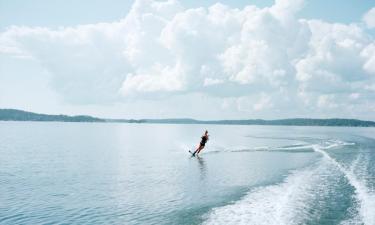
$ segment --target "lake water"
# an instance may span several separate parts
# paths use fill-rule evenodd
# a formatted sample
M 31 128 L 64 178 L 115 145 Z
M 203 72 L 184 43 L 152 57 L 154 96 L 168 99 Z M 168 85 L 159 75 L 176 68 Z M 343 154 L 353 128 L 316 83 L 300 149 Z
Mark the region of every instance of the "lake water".
M 0 122 L 0 224 L 276 224 L 375 224 L 375 128 L 304 127 L 204 125 L 131 124 L 109 123 L 8 122 Z M 205 128 L 209 131 L 210 139 L 199 158 L 191 158 L 188 151 L 197 145 Z

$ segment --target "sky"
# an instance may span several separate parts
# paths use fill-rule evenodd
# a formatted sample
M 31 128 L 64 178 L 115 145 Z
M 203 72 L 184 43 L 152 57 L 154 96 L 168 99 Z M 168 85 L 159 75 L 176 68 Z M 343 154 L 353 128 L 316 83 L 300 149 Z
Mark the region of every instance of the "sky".
M 189 118 L 213 120 L 220 119 L 272 119 L 302 117 L 327 118 L 350 118 L 375 120 L 375 3 L 371 0 L 274 0 L 195 1 L 181 0 L 154 1 L 149 0 L 122 1 L 88 0 L 77 1 L 69 0 L 0 0 L 0 108 L 13 108 L 42 113 L 75 115 L 84 114 L 108 118 Z

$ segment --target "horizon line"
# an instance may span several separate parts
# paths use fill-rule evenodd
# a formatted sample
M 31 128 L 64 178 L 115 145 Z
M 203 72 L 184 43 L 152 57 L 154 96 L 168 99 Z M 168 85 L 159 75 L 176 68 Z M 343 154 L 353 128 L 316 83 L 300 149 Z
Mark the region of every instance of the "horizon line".
M 149 120 L 193 120 L 199 122 L 213 122 L 234 121 L 255 120 L 268 121 L 289 120 L 295 119 L 316 120 L 332 120 L 336 119 L 341 120 L 356 120 L 366 122 L 375 122 L 374 120 L 361 119 L 355 118 L 333 117 L 320 118 L 312 117 L 293 117 L 274 119 L 249 118 L 233 119 L 216 119 L 210 120 L 202 119 L 198 119 L 186 117 L 153 118 L 143 118 L 139 119 L 129 118 L 112 118 L 100 117 L 84 114 L 53 114 L 41 113 L 32 111 L 28 111 L 23 109 L 7 108 L 0 108 L 0 110 L 13 110 L 42 115 L 55 116 L 61 116 L 78 117 L 83 116 L 90 117 L 96 119 L 107 120 L 105 121 L 112 120 L 132 120 L 136 121 Z

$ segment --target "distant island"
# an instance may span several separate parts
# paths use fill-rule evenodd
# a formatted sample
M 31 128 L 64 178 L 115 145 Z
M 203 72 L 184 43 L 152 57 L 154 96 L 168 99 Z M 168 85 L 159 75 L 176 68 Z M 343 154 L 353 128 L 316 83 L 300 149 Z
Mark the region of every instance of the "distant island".
M 0 121 L 48 121 L 71 122 L 101 122 L 124 123 L 147 123 L 170 124 L 208 124 L 231 125 L 268 125 L 291 126 L 336 126 L 359 127 L 375 127 L 375 121 L 366 121 L 354 119 L 344 119 L 340 118 L 324 119 L 298 118 L 271 120 L 254 119 L 240 120 L 198 120 L 186 118 L 170 119 L 142 119 L 138 120 L 134 119 L 106 119 L 83 115 L 74 116 L 62 115 L 55 115 L 41 114 L 19 110 L 13 109 L 0 109 Z

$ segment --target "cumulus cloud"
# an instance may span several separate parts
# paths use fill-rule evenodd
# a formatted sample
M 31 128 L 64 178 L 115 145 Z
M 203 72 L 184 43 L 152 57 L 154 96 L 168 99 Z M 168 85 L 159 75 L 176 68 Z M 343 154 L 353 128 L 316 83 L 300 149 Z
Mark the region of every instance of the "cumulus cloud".
M 142 73 L 142 70 L 138 71 L 136 75 L 130 74 L 127 75 L 120 90 L 121 93 L 126 96 L 129 95 L 143 93 L 163 91 L 167 91 L 170 92 L 184 89 L 182 80 L 180 78 L 184 73 L 183 69 L 180 64 L 176 64 L 174 67 L 164 66 L 160 64 L 155 64 L 151 70 L 147 70 Z
M 363 16 L 363 20 L 366 24 L 368 28 L 375 28 L 375 7 L 371 9 Z
M 185 8 L 176 0 L 161 1 L 145 0 L 136 0 L 125 18 L 111 23 L 103 23 L 53 29 L 38 27 L 11 27 L 0 34 L 0 54 L 9 57 L 29 58 L 40 64 L 50 75 L 50 84 L 66 101 L 78 104 L 93 103 L 123 102 L 158 97 L 166 98 L 170 95 L 194 96 L 198 93 L 208 96 L 217 105 L 218 110 L 231 108 L 244 113 L 286 112 L 293 115 L 316 112 L 316 114 L 334 110 L 338 112 L 360 110 L 365 113 L 374 109 L 375 52 L 375 40 L 360 23 L 345 24 L 300 18 L 298 13 L 304 5 L 304 0 L 276 0 L 273 6 L 262 8 L 250 5 L 240 9 L 218 3 L 206 8 Z M 373 28 L 375 11 L 372 9 L 362 17 L 368 28 Z
M 371 43 L 373 44 L 370 44 L 363 49 L 361 53 L 361 55 L 364 59 L 365 63 L 364 61 L 363 67 L 364 71 L 365 71 L 370 74 L 375 75 L 375 42 Z
M 125 76 L 121 71 L 127 71 L 130 66 L 123 59 L 121 52 L 118 52 L 117 47 L 121 45 L 120 31 L 122 26 L 119 22 L 110 24 L 100 24 L 79 26 L 74 28 L 63 28 L 56 30 L 52 30 L 45 28 L 12 27 L 2 34 L 0 39 L 13 43 L 9 47 L 18 50 L 13 52 L 13 56 L 19 56 L 19 52 L 30 57 L 45 68 L 52 76 L 50 84 L 70 102 L 96 102 L 109 101 L 117 98 L 116 94 L 117 90 L 121 87 L 121 83 Z
M 317 106 L 321 108 L 336 108 L 338 106 L 335 100 L 335 96 L 333 95 L 320 95 L 318 99 Z
M 307 51 L 307 55 L 295 62 L 296 78 L 299 82 L 299 88 L 306 92 L 310 92 L 318 94 L 329 94 L 347 92 L 352 92 L 359 86 L 353 86 L 353 84 L 365 83 L 372 79 L 368 73 L 369 71 L 364 69 L 366 54 L 360 58 L 361 53 L 371 42 L 358 25 L 331 24 L 320 21 L 313 20 L 311 21 L 302 21 L 309 26 L 312 33 Z

